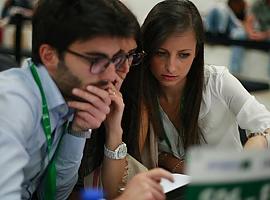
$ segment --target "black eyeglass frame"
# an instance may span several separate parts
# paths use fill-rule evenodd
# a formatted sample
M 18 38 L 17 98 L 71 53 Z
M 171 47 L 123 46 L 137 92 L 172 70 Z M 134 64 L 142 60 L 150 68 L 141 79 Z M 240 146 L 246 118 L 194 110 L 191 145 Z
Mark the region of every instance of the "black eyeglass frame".
M 121 69 L 123 65 L 126 60 L 128 61 L 129 66 L 136 66 L 140 64 L 142 60 L 145 55 L 145 51 L 139 52 L 124 53 L 122 50 L 120 51 L 115 55 L 111 58 L 110 58 L 104 54 L 98 55 L 89 55 L 89 56 L 82 54 L 79 53 L 69 49 L 67 49 L 66 52 L 67 52 L 78 57 L 85 59 L 90 65 L 90 72 L 94 74 L 98 74 L 101 73 L 106 70 L 110 63 L 112 63 L 114 64 L 117 71 L 121 70 Z M 96 71 L 92 69 L 94 64 L 103 59 L 104 59 L 108 62 L 104 62 L 103 66 L 96 72 Z M 115 63 L 116 60 L 118 59 L 120 58 L 119 62 Z

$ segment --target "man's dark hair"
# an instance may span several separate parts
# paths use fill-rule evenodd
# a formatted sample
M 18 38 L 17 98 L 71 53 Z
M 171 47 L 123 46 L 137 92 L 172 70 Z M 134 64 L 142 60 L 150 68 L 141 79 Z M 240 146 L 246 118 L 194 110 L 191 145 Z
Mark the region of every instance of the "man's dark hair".
M 84 41 L 99 36 L 121 37 L 122 38 L 133 37 L 139 33 L 139 27 L 136 18 L 122 3 L 117 0 L 40 0 L 35 10 L 32 21 L 33 26 L 32 41 L 32 59 L 35 64 L 42 63 L 39 54 L 39 49 L 42 44 L 47 44 L 55 48 L 59 56 L 62 56 L 65 51 L 70 45 L 76 41 Z

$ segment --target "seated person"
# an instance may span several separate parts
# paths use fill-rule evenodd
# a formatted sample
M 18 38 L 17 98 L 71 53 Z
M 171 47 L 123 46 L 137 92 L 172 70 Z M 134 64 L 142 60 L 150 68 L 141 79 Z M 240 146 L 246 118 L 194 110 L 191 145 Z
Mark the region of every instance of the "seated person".
M 245 33 L 245 34 L 240 35 L 236 35 L 235 39 L 247 39 L 257 41 L 263 41 L 268 42 L 270 47 L 270 0 L 255 0 L 251 5 L 248 13 L 244 23 L 246 32 Z M 245 48 L 240 46 L 239 47 L 235 47 L 232 52 L 231 61 L 231 68 L 232 73 L 241 73 L 242 69 L 242 63 L 245 56 Z M 270 78 L 270 60 L 269 58 L 268 71 L 268 75 Z M 268 53 L 270 58 L 270 50 Z
M 246 9 L 246 5 L 244 0 L 228 0 L 227 4 L 222 3 L 224 2 L 219 2 L 211 9 L 210 10 L 205 18 L 205 30 L 208 32 L 216 35 L 220 35 L 228 37 L 232 37 L 237 31 L 244 31 L 243 23 L 245 16 Z
M 270 0 L 255 0 L 251 5 L 248 13 L 244 21 L 245 33 L 241 35 L 242 34 L 236 34 L 234 38 L 237 39 L 247 39 L 257 41 L 263 41 L 268 42 L 270 47 Z M 242 65 L 245 54 L 245 48 L 240 46 L 235 46 L 231 54 L 230 68 L 232 73 L 237 74 L 241 73 L 242 69 Z M 268 75 L 270 78 L 270 60 L 269 58 L 268 71 Z M 268 54 L 270 55 L 270 50 Z
M 83 180 L 87 187 L 96 184 L 101 187 L 109 184 L 113 191 L 117 191 L 121 185 L 115 183 L 116 174 L 120 172 L 126 176 L 118 176 L 118 183 L 130 175 L 129 171 L 140 169 L 144 167 L 151 169 L 157 167 L 162 167 L 174 173 L 185 173 L 185 157 L 187 149 L 194 145 L 205 145 L 215 148 L 229 148 L 239 152 L 244 149 L 269 147 L 270 117 L 269 111 L 244 89 L 240 82 L 224 67 L 204 65 L 204 34 L 202 19 L 197 9 L 193 3 L 187 0 L 166 0 L 157 4 L 146 17 L 142 27 L 142 43 L 146 56 L 141 66 L 130 71 L 127 76 L 133 76 L 132 81 L 125 88 L 131 99 L 134 94 L 141 94 L 134 98 L 135 105 L 129 102 L 130 106 L 126 103 L 125 110 L 130 111 L 129 115 L 132 122 L 127 122 L 124 115 L 123 137 L 115 137 L 120 139 L 118 143 L 123 141 L 127 144 L 129 155 L 126 160 L 127 164 L 123 164 L 121 168 L 109 168 L 108 162 L 109 158 L 118 163 L 119 156 L 110 156 L 102 154 L 94 154 L 93 162 L 98 161 L 95 170 Z M 240 138 L 238 126 L 247 131 L 248 139 L 243 148 Z M 106 183 L 101 169 L 107 168 L 110 172 L 106 174 Z M 105 143 L 104 150 L 100 144 L 100 152 L 106 151 L 107 143 Z M 111 136 L 107 133 L 104 137 L 106 142 Z M 113 155 L 121 149 L 115 147 Z M 134 77 L 132 72 L 137 73 Z
M 20 14 L 25 17 L 28 18 L 32 16 L 33 12 L 33 0 L 6 0 L 3 7 L 1 14 L 1 18 L 6 18 L 14 16 L 16 14 Z
M 264 41 L 270 44 L 270 0 L 257 0 L 253 2 L 253 3 L 250 7 L 249 11 L 246 18 L 245 22 L 246 38 L 257 41 Z M 241 72 L 242 68 L 242 61 L 244 58 L 245 50 L 243 47 L 239 47 L 233 52 L 232 53 L 232 61 L 236 61 L 232 63 L 232 68 L 236 72 Z M 268 75 L 270 78 L 270 59 L 269 57 L 268 67 L 267 65 L 268 71 Z M 268 54 L 270 58 L 270 50 Z
M 244 0 L 228 0 L 227 5 L 220 1 L 215 7 L 211 9 L 206 17 L 205 22 L 205 31 L 215 35 L 220 35 L 221 37 L 225 37 L 229 39 L 244 40 L 248 39 L 245 28 L 244 24 L 246 16 L 246 4 Z M 242 65 L 242 59 L 241 57 L 243 53 L 242 52 L 243 47 L 236 46 L 232 46 L 231 50 L 231 54 L 229 67 L 231 72 L 235 74 L 240 74 L 239 66 Z
M 264 40 L 270 40 L 270 0 L 256 0 L 251 6 L 250 11 L 248 14 L 246 22 L 246 27 L 247 33 L 250 39 L 261 41 Z

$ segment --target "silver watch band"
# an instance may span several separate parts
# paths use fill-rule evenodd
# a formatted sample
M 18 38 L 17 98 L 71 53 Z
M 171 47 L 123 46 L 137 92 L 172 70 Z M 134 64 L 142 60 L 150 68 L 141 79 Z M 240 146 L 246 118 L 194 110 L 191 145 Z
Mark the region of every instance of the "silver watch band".
M 127 148 L 125 143 L 123 142 L 113 151 L 109 149 L 104 145 L 104 154 L 107 158 L 117 160 L 125 158 L 127 154 Z
M 92 131 L 90 128 L 89 130 L 84 132 L 80 132 L 68 131 L 68 134 L 75 136 L 75 137 L 86 138 L 88 139 L 91 138 Z
M 86 131 L 77 132 L 72 130 L 71 127 L 71 122 L 69 122 L 67 128 L 67 133 L 76 137 L 85 138 L 89 139 L 90 137 L 91 139 L 92 129 L 89 129 Z

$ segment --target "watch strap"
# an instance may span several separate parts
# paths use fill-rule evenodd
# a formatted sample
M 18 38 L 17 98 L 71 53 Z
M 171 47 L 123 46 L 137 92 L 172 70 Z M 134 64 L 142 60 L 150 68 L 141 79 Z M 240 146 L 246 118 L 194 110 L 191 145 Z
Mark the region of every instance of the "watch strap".
M 123 142 L 113 151 L 109 149 L 104 145 L 104 154 L 107 158 L 117 160 L 125 158 L 127 154 L 127 148 L 125 143 Z
M 81 132 L 74 131 L 72 130 L 71 125 L 73 123 L 69 122 L 68 121 L 67 132 L 67 133 L 73 136 L 83 138 L 87 138 L 87 139 L 91 138 L 92 130 L 93 129 L 89 129 L 86 131 L 79 131 Z

